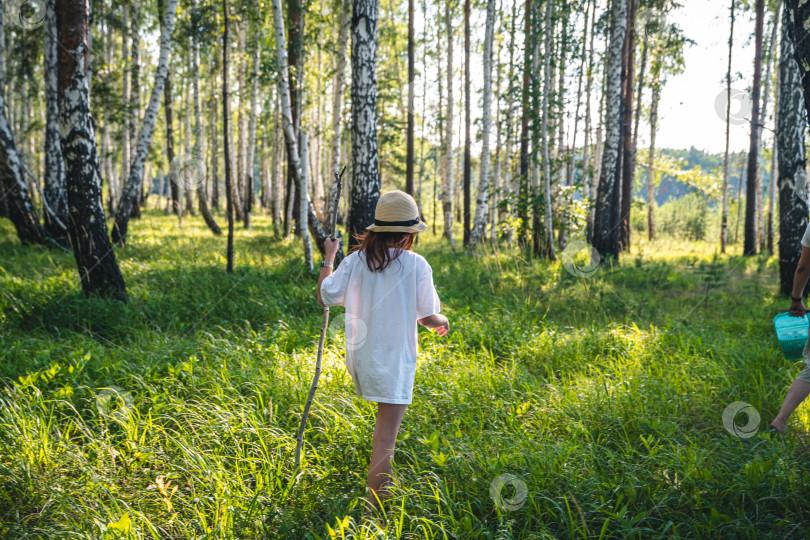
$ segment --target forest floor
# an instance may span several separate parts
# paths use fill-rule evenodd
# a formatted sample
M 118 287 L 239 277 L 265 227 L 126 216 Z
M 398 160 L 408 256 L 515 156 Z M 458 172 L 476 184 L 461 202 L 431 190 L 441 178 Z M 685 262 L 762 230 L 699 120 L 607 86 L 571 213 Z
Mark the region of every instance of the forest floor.
M 394 467 L 398 479 L 387 507 L 390 538 L 804 538 L 810 530 L 810 404 L 804 404 L 793 417 L 786 437 L 766 432 L 801 364 L 781 355 L 771 318 L 789 303 L 778 295 L 777 258 L 716 255 L 714 245 L 662 239 L 651 244 L 636 234 L 635 245 L 618 266 L 600 268 L 590 277 L 574 277 L 560 262 L 528 261 L 506 247 L 454 253 L 428 230 L 414 248 L 428 259 L 451 331 L 445 338 L 420 328 L 420 357 L 413 400 L 401 428 Z M 20 246 L 8 221 L 0 222 L 0 537 L 64 539 L 160 538 L 207 539 L 280 538 L 386 538 L 360 529 L 375 407 L 357 397 L 343 363 L 342 308 L 333 309 L 320 386 L 311 412 L 302 473 L 293 478 L 295 434 L 312 377 L 323 310 L 315 302 L 316 275 L 305 271 L 300 240 L 278 240 L 264 215 L 254 216 L 254 230 L 236 229 L 235 273 L 225 274 L 224 237 L 212 237 L 198 217 L 185 220 L 182 228 L 159 210 L 132 221 L 128 247 L 115 250 L 131 296 L 128 304 L 84 298 L 72 255 L 53 249 Z M 734 402 L 747 402 L 760 429 L 734 436 L 723 424 L 724 409 Z

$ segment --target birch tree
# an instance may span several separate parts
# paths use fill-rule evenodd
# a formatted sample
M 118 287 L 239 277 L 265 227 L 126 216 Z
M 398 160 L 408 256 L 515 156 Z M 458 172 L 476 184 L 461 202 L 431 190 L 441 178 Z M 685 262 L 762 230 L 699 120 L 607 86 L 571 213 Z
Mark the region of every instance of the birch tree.
M 495 0 L 488 0 L 487 2 L 483 59 L 484 78 L 483 95 L 482 128 L 482 147 L 479 179 L 475 218 L 469 241 L 469 247 L 474 248 L 479 239 L 484 236 L 487 223 L 487 213 L 489 201 L 489 177 L 490 157 L 489 144 L 491 125 L 492 77 L 493 48 L 495 13 Z
M 797 28 L 790 29 L 792 22 L 806 20 L 800 17 L 794 2 L 787 0 L 784 13 L 778 78 L 780 90 L 778 104 L 776 137 L 777 139 L 778 157 L 779 221 L 780 226 L 779 257 L 780 289 L 783 294 L 791 296 L 795 272 L 802 249 L 801 239 L 808 222 L 807 180 L 805 154 L 806 113 L 802 108 L 803 99 L 802 82 L 807 76 L 807 68 L 802 72 L 794 56 L 794 36 L 802 36 L 801 32 L 795 31 L 803 27 L 797 23 Z M 804 103 L 807 104 L 807 88 L 804 92 Z
M 307 199 L 306 181 L 297 139 L 293 124 L 290 100 L 290 91 L 287 58 L 287 51 L 284 44 L 284 22 L 280 0 L 273 0 L 273 14 L 276 43 L 278 78 L 278 84 L 281 112 L 281 119 L 287 147 L 287 155 L 292 161 L 294 169 L 293 174 L 299 189 L 299 211 L 306 208 L 308 212 L 302 212 L 299 218 L 299 222 L 302 226 L 301 234 L 303 238 L 305 251 L 305 260 L 310 270 L 312 270 L 312 258 L 309 231 L 306 227 L 310 217 L 315 215 L 313 206 Z M 318 221 L 316 216 L 314 222 Z
M 447 66 L 446 70 L 447 92 L 447 108 L 445 120 L 446 124 L 445 141 L 445 149 L 441 196 L 444 222 L 443 235 L 449 242 L 451 247 L 455 247 L 452 231 L 452 210 L 453 188 L 452 176 L 453 170 L 452 162 L 453 150 L 452 138 L 453 134 L 453 107 L 454 103 L 453 90 L 453 39 L 452 16 L 452 0 L 445 0 L 445 21 L 447 45 Z
M 551 186 L 550 182 L 551 176 L 548 125 L 549 107 L 549 91 L 551 84 L 551 43 L 553 36 L 552 32 L 553 4 L 552 0 L 546 0 L 545 29 L 544 87 L 543 96 L 542 126 L 541 130 L 543 150 L 544 184 L 545 216 L 545 244 L 544 255 L 547 259 L 552 261 L 556 260 L 552 222 Z
M 726 124 L 725 147 L 723 167 L 723 175 L 721 213 L 720 244 L 721 253 L 725 253 L 727 244 L 729 207 L 728 200 L 729 174 L 729 160 L 731 97 L 731 77 L 733 46 L 733 37 L 735 18 L 735 0 L 731 0 L 730 7 L 730 27 L 728 45 L 728 65 L 726 75 Z
M 114 243 L 123 245 L 126 239 L 128 223 L 132 213 L 132 205 L 140 203 L 141 184 L 144 174 L 144 166 L 159 112 L 160 101 L 167 78 L 171 41 L 171 34 L 173 30 L 177 4 L 177 0 L 167 0 L 165 16 L 161 31 L 160 42 L 160 51 L 156 73 L 149 103 L 145 112 L 138 139 L 136 153 L 131 165 L 128 178 L 119 202 L 112 233 L 112 239 Z
M 611 216 L 614 199 L 614 179 L 620 148 L 621 110 L 622 84 L 622 48 L 627 28 L 627 0 L 614 0 L 611 11 L 610 37 L 607 44 L 605 71 L 605 140 L 602 152 L 601 168 L 595 207 L 592 243 L 602 257 L 612 257 L 618 259 L 619 247 L 617 231 L 613 230 Z
M 340 170 L 341 152 L 341 117 L 345 84 L 345 75 L 347 59 L 348 41 L 352 11 L 351 3 L 347 0 L 339 0 L 338 3 L 342 9 L 340 13 L 340 26 L 338 38 L 338 53 L 335 59 L 335 74 L 333 88 L 332 125 L 330 160 L 331 172 Z M 336 184 L 330 181 L 326 200 L 325 223 L 331 223 L 331 212 L 333 212 L 330 201 L 334 201 Z
M 46 108 L 45 150 L 44 154 L 45 166 L 43 197 L 47 209 L 43 214 L 45 229 L 52 238 L 59 243 L 64 243 L 67 239 L 67 189 L 59 130 L 58 90 L 57 73 L 57 56 L 55 0 L 47 0 L 45 8 L 44 45 Z
M 85 0 L 56 0 L 57 40 L 61 45 L 58 52 L 58 84 L 60 131 L 67 179 L 69 219 L 68 230 L 83 289 L 87 295 L 96 294 L 125 301 L 127 297 L 126 289 L 107 230 L 101 193 L 101 182 L 94 127 L 89 108 L 89 83 L 87 79 L 87 63 L 90 55 L 89 42 L 89 3 Z
M 353 4 L 351 61 L 352 65 L 352 113 L 351 160 L 352 164 L 351 199 L 347 232 L 350 236 L 350 247 L 358 242 L 353 235 L 364 232 L 366 226 L 373 224 L 375 207 L 380 195 L 376 130 L 376 60 L 377 44 L 376 37 L 378 4 L 377 0 L 354 0 Z

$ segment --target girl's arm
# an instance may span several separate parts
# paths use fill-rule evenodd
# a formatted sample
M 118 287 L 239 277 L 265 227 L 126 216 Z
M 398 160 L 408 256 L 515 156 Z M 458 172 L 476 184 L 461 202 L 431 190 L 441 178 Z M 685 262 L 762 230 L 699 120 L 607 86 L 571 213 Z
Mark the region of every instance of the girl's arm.
M 435 329 L 438 335 L 446 335 L 449 331 L 449 322 L 446 316 L 439 314 L 435 314 L 416 321 L 421 325 L 432 330 Z
M 335 256 L 339 246 L 340 240 L 338 239 L 333 240 L 327 237 L 324 241 L 325 252 L 324 261 L 334 263 Z M 320 272 L 317 290 L 317 302 L 322 307 L 326 307 L 323 302 L 321 296 L 321 284 L 325 278 L 332 274 L 332 267 L 326 266 L 322 266 Z

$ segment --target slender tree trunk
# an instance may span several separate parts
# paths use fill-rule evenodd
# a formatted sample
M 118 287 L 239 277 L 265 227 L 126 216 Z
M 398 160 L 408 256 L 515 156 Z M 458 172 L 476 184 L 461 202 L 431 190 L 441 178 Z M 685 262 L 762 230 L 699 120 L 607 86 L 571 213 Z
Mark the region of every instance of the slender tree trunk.
M 546 0 L 545 35 L 545 49 L 544 82 L 542 124 L 541 132 L 543 140 L 544 184 L 545 212 L 545 246 L 544 255 L 547 259 L 552 261 L 556 260 L 552 222 L 551 184 L 550 186 L 551 175 L 548 128 L 549 104 L 549 90 L 551 83 L 551 45 L 553 37 L 552 29 L 553 11 L 553 1 Z M 561 71 L 560 77 L 564 76 Z
M 513 159 L 513 143 L 514 133 L 513 124 L 514 99 L 513 82 L 515 78 L 515 70 L 514 59 L 515 47 L 509 46 L 509 58 L 507 94 L 508 96 L 505 122 L 506 126 L 506 152 L 506 164 L 504 171 L 503 185 L 506 192 L 505 196 L 509 202 L 509 206 L 505 205 L 502 209 L 499 218 L 501 222 L 505 222 L 514 209 L 514 199 L 516 191 L 513 187 L 513 182 L 512 178 L 514 169 L 512 165 Z M 519 0 L 512 0 L 512 8 L 509 32 L 510 43 L 514 43 L 517 23 L 517 5 Z M 508 246 L 512 245 L 514 231 L 513 227 L 508 227 L 506 233 Z
M 463 245 L 470 246 L 470 238 L 471 188 L 471 107 L 470 56 L 470 20 L 471 0 L 464 0 L 464 45 L 465 49 L 464 78 L 465 120 L 465 143 L 463 173 Z M 490 80 L 491 78 L 491 54 L 490 56 Z
M 653 241 L 655 234 L 655 220 L 654 213 L 655 209 L 654 186 L 654 176 L 655 140 L 657 129 L 658 108 L 661 90 L 660 82 L 656 80 L 653 84 L 651 109 L 650 112 L 650 142 L 647 171 L 647 212 L 648 240 Z
M 250 179 L 249 183 L 251 187 L 250 192 L 247 194 L 245 206 L 245 228 L 252 229 L 251 220 L 252 207 L 255 195 L 254 183 L 255 175 L 254 163 L 256 142 L 257 118 L 257 108 L 260 54 L 260 47 L 256 43 L 253 59 L 253 69 L 251 85 L 249 122 L 248 130 L 247 168 L 246 173 Z
M 415 127 L 414 110 L 415 55 L 414 16 L 414 0 L 408 0 L 408 92 L 407 115 L 406 152 L 406 192 L 413 195 L 414 191 L 414 131 Z
M 451 247 L 455 248 L 452 232 L 452 210 L 453 188 L 452 175 L 453 169 L 452 165 L 453 149 L 452 141 L 453 131 L 453 107 L 454 103 L 453 92 L 453 44 L 452 11 L 451 0 L 445 0 L 445 18 L 447 45 L 447 101 L 445 145 L 445 162 L 441 196 L 444 219 L 443 237 L 450 242 Z
M 605 126 L 606 135 L 601 164 L 601 172 L 595 205 L 593 232 L 593 244 L 602 257 L 611 257 L 618 259 L 619 252 L 618 239 L 612 228 L 611 216 L 614 199 L 614 188 L 620 149 L 621 129 L 622 65 L 622 49 L 627 28 L 627 0 L 614 0 L 611 11 L 611 26 L 610 37 L 607 49 L 605 102 L 606 109 Z
M 783 295 L 792 295 L 793 280 L 802 249 L 801 240 L 808 223 L 807 182 L 805 155 L 806 112 L 802 108 L 803 97 L 801 83 L 807 76 L 807 71 L 802 72 L 794 57 L 794 36 L 803 34 L 795 31 L 806 26 L 798 25 L 791 31 L 791 21 L 802 21 L 806 18 L 795 18 L 801 13 L 787 0 L 783 21 L 781 48 L 781 60 L 779 64 L 779 93 L 776 134 L 778 150 L 779 224 L 780 231 L 779 252 L 780 290 Z M 800 52 L 809 50 L 804 45 Z M 804 97 L 806 105 L 807 89 Z
M 101 193 L 101 184 L 93 123 L 89 108 L 89 86 L 86 69 L 90 53 L 88 39 L 90 28 L 87 0 L 57 0 L 56 5 L 57 39 L 60 46 L 58 52 L 58 83 L 61 143 L 64 152 L 68 192 L 69 222 L 69 234 L 83 290 L 89 295 L 93 294 L 125 301 L 127 297 L 126 289 L 107 230 Z
M 443 92 L 443 87 L 444 75 L 442 71 L 442 67 L 444 59 L 442 52 L 443 35 L 442 34 L 442 24 L 440 15 L 441 11 L 441 5 L 437 5 L 436 38 L 436 64 L 438 95 L 437 112 L 437 136 L 439 143 L 436 152 L 435 165 L 441 181 L 442 189 L 444 190 L 446 157 L 443 153 L 446 149 L 446 143 L 445 139 L 446 135 L 442 111 L 444 111 Z M 433 206 L 432 233 L 436 236 L 436 221 L 437 207 L 439 203 L 437 192 L 437 183 L 434 178 L 433 191 Z
M 345 68 L 347 61 L 348 39 L 351 21 L 352 9 L 349 0 L 342 0 L 343 11 L 341 17 L 339 35 L 339 53 L 336 58 L 336 66 L 334 82 L 332 117 L 332 128 L 330 170 L 330 174 L 341 169 L 340 163 L 341 159 L 340 145 L 341 141 L 341 117 L 345 84 Z M 331 214 L 332 210 L 330 201 L 334 200 L 336 184 L 330 180 L 329 185 L 325 215 L 327 223 L 331 223 Z
M 297 133 L 300 125 L 300 117 L 303 107 L 301 101 L 304 83 L 303 62 L 303 48 L 305 17 L 303 0 L 288 0 L 287 7 L 287 14 L 289 22 L 289 31 L 287 37 L 287 52 L 289 56 L 289 63 L 288 67 L 289 77 L 290 114 L 294 132 Z M 287 192 L 285 202 L 285 230 L 292 231 L 292 224 L 287 222 L 293 220 L 297 222 L 299 218 L 295 195 L 295 168 L 292 161 L 292 156 L 287 154 Z M 295 233 L 299 234 L 300 226 Z
M 233 210 L 234 206 L 231 170 L 230 134 L 229 123 L 231 116 L 228 86 L 229 74 L 229 52 L 230 44 L 228 34 L 229 26 L 227 0 L 222 1 L 224 26 L 223 41 L 223 61 L 222 66 L 223 70 L 222 83 L 223 123 L 223 145 L 225 150 L 224 163 L 226 202 L 226 216 L 228 224 L 226 255 L 227 260 L 226 273 L 232 273 L 234 260 L 234 219 Z
M 754 75 L 752 87 L 752 111 L 750 145 L 748 160 L 747 189 L 745 227 L 744 249 L 743 254 L 747 256 L 757 254 L 756 231 L 756 224 L 757 176 L 760 141 L 760 103 L 762 60 L 764 5 L 764 0 L 756 0 L 755 46 Z
M 308 226 L 308 203 L 309 203 L 307 182 L 308 184 L 308 142 L 306 133 L 302 131 L 299 134 L 301 154 L 301 174 L 299 180 L 299 202 L 300 206 L 299 210 L 301 233 L 303 240 L 305 263 L 310 272 L 314 270 L 311 241 Z
M 210 139 L 211 153 L 210 157 L 211 163 L 210 174 L 212 190 L 211 203 L 213 209 L 219 209 L 219 188 L 218 165 L 218 132 L 217 128 L 218 122 L 218 101 L 212 91 L 211 108 L 211 126 Z M 216 68 L 216 64 L 212 62 L 212 74 Z
M 247 139 L 248 131 L 247 108 L 248 92 L 246 80 L 246 66 L 247 62 L 246 43 L 246 31 L 245 27 L 248 23 L 244 20 L 238 20 L 236 24 L 237 34 L 238 59 L 237 66 L 237 81 L 239 86 L 238 99 L 238 122 L 237 157 L 237 190 L 239 194 L 241 204 L 237 213 L 238 219 L 243 221 L 243 228 L 250 229 L 250 217 L 246 211 L 249 205 L 248 178 L 249 173 Z
M 721 253 L 725 253 L 727 242 L 728 217 L 729 209 L 728 199 L 729 177 L 729 152 L 730 130 L 731 98 L 731 78 L 733 43 L 733 36 L 735 17 L 735 0 L 731 0 L 730 13 L 730 30 L 728 44 L 729 53 L 728 56 L 728 66 L 726 76 L 726 131 L 723 173 L 722 196 L 720 245 Z
M 23 244 L 45 243 L 46 239 L 45 231 L 40 224 L 29 194 L 28 186 L 24 179 L 22 160 L 17 151 L 10 123 L 5 113 L 6 109 L 3 96 L 0 94 L 0 185 L 3 190 L 3 200 L 7 202 L 7 216 L 14 224 L 18 237 Z
M 191 0 L 192 17 L 195 22 L 193 30 L 192 41 L 193 98 L 194 106 L 194 149 L 192 153 L 195 161 L 199 161 L 203 169 L 205 163 L 202 138 L 203 130 L 201 112 L 200 81 L 199 70 L 199 30 L 196 26 L 200 18 L 197 0 Z M 208 208 L 205 175 L 201 178 L 197 178 L 198 202 L 200 212 L 207 226 L 217 236 L 221 235 L 221 230 L 215 221 Z
M 594 48 L 596 20 L 596 0 L 590 0 L 593 7 L 593 14 L 591 21 L 590 42 L 588 55 L 586 93 L 584 139 L 582 163 L 582 187 L 583 199 L 588 210 L 588 219 L 586 219 L 586 235 L 590 228 L 590 208 L 592 208 L 590 184 L 592 180 L 593 170 L 590 164 L 590 152 L 591 118 L 591 102 L 593 75 L 594 58 Z
M 769 192 L 769 207 L 766 225 L 767 227 L 767 247 L 769 254 L 773 255 L 774 251 L 773 243 L 774 241 L 774 222 L 775 200 L 779 196 L 776 191 L 776 179 L 778 175 L 777 162 L 778 164 L 778 138 L 777 134 L 778 122 L 778 117 L 780 105 L 780 66 L 777 62 L 777 69 L 774 96 L 774 144 L 772 149 L 772 153 Z M 782 27 L 783 34 L 786 30 Z
M 138 143 L 138 126 L 141 107 L 140 98 L 140 38 L 139 29 L 142 24 L 141 15 L 141 6 L 139 0 L 133 0 L 130 22 L 131 28 L 130 34 L 131 40 L 131 55 L 130 100 L 129 119 L 130 171 L 134 157 L 132 146 Z M 139 191 L 136 196 L 136 200 L 132 206 L 132 217 L 140 218 L 140 209 L 143 197 L 140 187 L 143 183 L 145 169 L 141 169 L 141 177 L 139 185 Z
M 47 118 L 45 134 L 45 172 L 43 197 L 45 205 L 53 214 L 47 211 L 43 212 L 45 230 L 58 244 L 67 244 L 67 229 L 66 224 L 68 220 L 67 203 L 67 189 L 59 129 L 58 91 L 57 74 L 57 57 L 55 0 L 47 0 L 45 8 L 46 14 L 44 32 L 45 83 Z
M 771 73 L 772 61 L 774 57 L 776 37 L 781 9 L 781 0 L 778 0 L 776 4 L 766 60 L 766 70 L 764 88 L 762 96 L 762 109 L 761 116 L 764 123 L 767 118 L 767 111 L 770 92 Z M 757 237 L 759 244 L 759 249 L 761 252 L 766 250 L 766 234 L 764 224 L 763 199 L 764 199 L 761 188 L 762 180 L 762 167 L 759 167 L 757 178 L 757 203 L 756 207 L 757 223 Z M 773 176 L 773 171 L 771 171 L 771 180 L 768 193 L 772 194 Z M 762 151 L 762 139 L 760 136 L 760 154 Z
M 149 104 L 146 110 L 138 138 L 136 152 L 130 168 L 130 173 L 120 199 L 112 232 L 112 241 L 117 244 L 123 245 L 126 239 L 128 222 L 132 214 L 133 205 L 139 204 L 139 200 L 144 172 L 144 166 L 159 112 L 160 99 L 167 81 L 171 38 L 177 4 L 177 0 L 168 0 L 160 38 L 160 52 L 156 74 Z M 170 123 L 170 114 L 167 109 L 167 123 Z
M 487 223 L 487 213 L 489 201 L 489 177 L 490 157 L 489 144 L 491 124 L 492 76 L 492 70 L 495 10 L 495 0 L 487 0 L 483 61 L 484 77 L 482 123 L 482 148 L 480 168 L 480 175 L 474 225 L 469 240 L 469 246 L 474 247 L 479 239 L 484 236 Z M 469 67 L 466 67 L 467 81 L 469 85 Z M 467 129 L 469 134 L 469 123 Z M 469 53 L 467 55 L 469 63 Z M 469 118 L 469 109 L 467 113 Z
M 503 123 L 501 114 L 502 80 L 501 45 L 499 41 L 495 54 L 496 62 L 496 82 L 494 94 L 496 102 L 496 144 L 495 157 L 491 181 L 492 185 L 489 206 L 490 234 L 490 242 L 494 245 L 497 240 L 498 205 L 501 187 L 500 180 L 502 172 L 502 127 Z M 501 10 L 499 8 L 496 13 L 496 17 Z
M 635 52 L 635 30 L 636 0 L 628 0 L 628 27 L 626 38 L 625 78 L 623 84 L 622 133 L 621 139 L 622 143 L 622 172 L 621 213 L 619 233 L 620 250 L 630 250 L 630 217 L 632 198 L 632 190 L 635 174 L 633 156 L 633 135 L 632 131 L 634 86 Z
M 531 40 L 532 32 L 531 28 L 532 0 L 526 0 L 524 14 L 524 56 L 522 102 L 521 130 L 520 135 L 520 158 L 519 189 L 517 206 L 519 219 L 521 223 L 518 238 L 519 243 L 523 246 L 527 243 L 528 220 L 528 190 L 530 159 L 529 150 L 529 123 L 531 107 L 530 93 L 531 83 L 532 47 Z
M 132 31 L 130 20 L 130 6 L 128 2 L 124 2 L 121 38 L 122 46 L 123 77 L 122 96 L 122 106 L 125 113 L 121 123 L 121 160 L 120 173 L 115 181 L 117 185 L 115 191 L 119 198 L 119 208 L 121 203 L 122 192 L 125 188 L 129 174 L 131 158 L 131 131 L 128 126 L 131 119 L 130 107 L 132 107 L 131 94 L 131 82 L 132 68 L 129 45 Z
M 741 211 L 741 203 L 743 179 L 745 175 L 745 163 L 746 155 L 744 152 L 741 157 L 740 164 L 740 170 L 738 178 L 738 187 L 737 210 L 735 229 L 734 243 L 736 244 L 738 240 L 738 236 L 739 226 Z
M 642 53 L 638 82 L 636 97 L 636 109 L 634 119 L 632 150 L 632 160 L 631 169 L 633 172 L 633 179 L 635 179 L 635 175 L 637 160 L 637 156 L 638 142 L 640 119 L 642 115 L 642 104 L 643 90 L 645 83 L 646 68 L 648 60 L 649 40 L 649 33 L 645 25 L 644 30 L 644 41 L 642 47 Z

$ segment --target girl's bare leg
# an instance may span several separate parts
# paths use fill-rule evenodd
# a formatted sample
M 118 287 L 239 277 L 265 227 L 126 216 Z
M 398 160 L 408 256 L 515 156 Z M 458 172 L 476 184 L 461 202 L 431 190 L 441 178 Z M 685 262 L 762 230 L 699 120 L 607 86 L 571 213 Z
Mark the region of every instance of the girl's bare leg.
M 792 384 L 785 398 L 780 411 L 770 425 L 773 428 L 778 432 L 784 434 L 788 419 L 792 413 L 810 393 L 810 383 L 797 379 Z
M 372 457 L 369 468 L 368 479 L 368 502 L 366 506 L 367 513 L 378 507 L 378 498 L 381 500 L 385 498 L 386 492 L 385 486 L 390 483 L 391 473 L 391 461 L 393 457 L 397 436 L 407 405 L 378 403 L 378 407 L 373 437 Z

